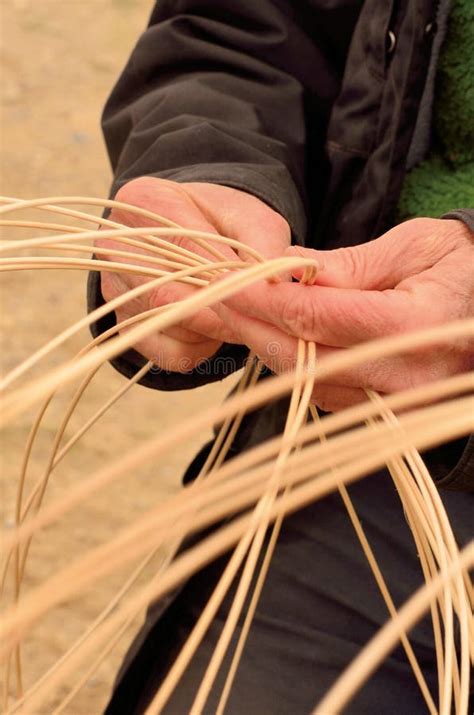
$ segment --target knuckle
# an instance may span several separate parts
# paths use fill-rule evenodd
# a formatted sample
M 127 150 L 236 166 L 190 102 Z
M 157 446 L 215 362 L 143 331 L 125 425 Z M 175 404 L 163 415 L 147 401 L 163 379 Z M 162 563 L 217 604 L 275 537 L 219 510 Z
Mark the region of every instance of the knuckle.
M 219 344 L 209 341 L 203 341 L 193 345 L 181 342 L 177 343 L 174 353 L 175 364 L 178 372 L 188 372 L 194 369 L 204 361 L 208 359 L 216 352 Z
M 194 253 L 201 255 L 206 252 L 199 248 L 199 245 L 191 239 L 181 236 L 172 236 L 172 244 L 180 248 L 183 248 Z
M 115 195 L 114 200 L 120 203 L 131 206 L 160 212 L 162 205 L 173 204 L 172 200 L 178 193 L 178 189 L 172 182 L 148 176 L 143 176 L 131 180 L 119 188 Z M 111 218 L 126 225 L 135 226 L 145 226 L 154 224 L 154 220 L 138 215 L 132 211 L 127 211 L 126 207 L 119 207 L 115 206 L 112 211 Z
M 170 284 L 165 284 L 149 291 L 148 296 L 148 301 L 151 308 L 159 307 L 177 302 L 177 298 L 176 289 Z
M 320 409 L 325 412 L 331 412 L 331 401 L 330 397 L 327 392 L 318 391 L 313 393 L 312 400 L 316 406 Z
M 400 370 L 398 374 L 392 374 L 391 381 L 388 392 L 396 392 L 400 390 L 413 389 L 435 382 L 446 377 L 450 372 L 449 368 L 444 360 L 437 360 L 427 359 L 426 355 L 421 354 L 417 357 L 413 357 L 406 363 L 405 368 Z
M 271 234 L 283 243 L 285 247 L 290 246 L 291 234 L 291 230 L 288 221 L 280 214 L 274 210 L 270 210 L 271 212 L 266 219 Z
M 314 303 L 309 289 L 296 298 L 289 297 L 283 305 L 281 311 L 281 319 L 283 324 L 288 332 L 298 337 L 306 339 L 311 339 L 316 323 L 316 312 Z
M 158 288 L 154 288 L 148 292 L 148 302 L 151 308 L 159 308 L 163 305 L 168 305 L 173 302 L 167 290 L 167 286 L 161 286 Z
M 154 181 L 153 177 L 147 177 L 139 177 L 131 180 L 119 188 L 115 195 L 115 200 L 119 202 L 126 203 L 134 205 L 139 203 L 144 193 L 146 193 L 152 186 Z
M 416 217 L 410 220 L 410 228 L 414 229 L 415 232 L 419 232 L 423 233 L 428 232 L 436 228 L 437 224 L 437 220 L 424 217 Z
M 346 270 L 349 276 L 358 281 L 362 285 L 366 284 L 365 278 L 367 265 L 364 254 L 359 250 L 352 247 L 346 247 L 348 248 L 339 249 L 341 258 L 344 261 Z
M 414 253 L 415 265 L 419 266 L 419 270 L 423 270 L 427 266 L 432 266 L 458 246 L 457 242 L 458 232 L 452 229 L 451 223 L 456 223 L 443 219 L 417 218 L 409 221 L 409 227 L 410 233 L 416 240 Z
M 353 400 L 351 400 L 349 394 L 345 390 L 333 385 L 323 385 L 318 387 L 313 391 L 312 400 L 321 411 L 328 413 L 337 411 L 345 408 L 353 404 Z
M 98 237 L 94 242 L 94 247 L 100 249 L 107 250 L 114 249 L 117 245 L 117 241 L 111 239 Z M 107 260 L 107 255 L 101 255 L 100 258 Z M 118 246 L 123 249 L 123 245 Z
M 355 317 L 369 336 L 374 338 L 376 337 L 400 334 L 416 328 L 409 325 L 410 321 L 415 321 L 417 317 L 417 312 L 409 297 L 405 305 L 399 304 L 396 310 L 393 306 L 394 294 L 394 289 L 387 289 L 380 292 L 377 297 L 364 301 L 364 309 Z
M 116 278 L 114 278 L 114 273 L 105 272 L 101 272 L 101 289 L 102 295 L 105 301 L 109 302 L 119 295 L 123 292 L 118 287 Z

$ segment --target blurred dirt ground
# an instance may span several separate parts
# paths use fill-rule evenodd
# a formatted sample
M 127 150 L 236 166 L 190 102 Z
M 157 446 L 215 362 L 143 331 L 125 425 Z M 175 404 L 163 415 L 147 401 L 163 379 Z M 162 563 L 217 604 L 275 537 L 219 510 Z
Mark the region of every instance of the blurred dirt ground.
M 153 0 L 0 0 L 2 53 L 1 98 L 1 194 L 24 198 L 65 195 L 107 196 L 111 176 L 99 127 L 101 108 L 139 33 L 144 29 Z M 102 542 L 178 488 L 184 466 L 208 435 L 204 434 L 96 495 L 94 499 L 35 538 L 27 566 L 25 590 L 40 583 L 89 547 Z M 92 472 L 163 429 L 221 399 L 230 386 L 221 384 L 185 393 L 156 393 L 137 386 L 109 411 L 55 471 L 46 495 L 46 504 Z M 46 271 L 35 273 L 12 273 L 1 276 L 2 370 L 8 370 L 85 313 L 85 273 L 79 272 Z M 130 568 L 96 585 L 89 593 L 63 604 L 40 622 L 23 646 L 24 684 L 27 690 L 66 650 L 81 635 L 122 584 Z M 7 531 L 13 526 L 14 502 L 21 458 L 34 410 L 11 423 L 2 435 L 2 522 Z M 141 619 L 137 620 L 63 713 L 89 715 L 102 711 L 123 653 Z M 85 395 L 65 435 L 65 440 L 123 384 L 122 378 L 107 365 Z M 41 474 L 60 418 L 72 391 L 64 393 L 48 408 L 27 481 L 30 487 Z M 79 669 L 74 672 L 41 712 L 50 714 L 84 672 Z M 89 336 L 84 332 L 61 349 L 47 365 L 66 359 L 83 346 Z M 153 566 L 144 574 L 147 579 L 153 574 Z

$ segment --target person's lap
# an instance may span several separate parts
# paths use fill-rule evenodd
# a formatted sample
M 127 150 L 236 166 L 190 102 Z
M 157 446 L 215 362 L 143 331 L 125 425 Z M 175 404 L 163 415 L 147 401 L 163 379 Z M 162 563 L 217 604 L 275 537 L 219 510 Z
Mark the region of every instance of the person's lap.
M 344 668 L 387 619 L 388 614 L 339 495 L 334 494 L 286 519 L 226 709 L 228 714 L 269 715 L 308 713 Z M 203 609 L 227 560 L 223 558 L 192 577 L 151 630 L 118 685 L 106 713 L 142 713 L 158 688 Z M 423 580 L 412 537 L 395 490 L 388 475 L 378 474 L 356 483 L 350 491 L 368 537 L 378 559 L 396 605 L 401 605 Z M 358 694 L 346 711 L 355 715 L 374 713 L 399 714 L 401 705 L 407 715 L 423 712 L 423 700 L 403 650 L 399 646 Z M 219 636 L 235 590 L 229 594 L 164 711 L 170 715 L 182 715 L 189 711 Z M 426 618 L 409 634 L 422 668 L 435 698 L 437 679 L 430 620 Z M 444 496 L 448 509 L 454 512 L 460 543 L 469 538 L 469 516 L 473 501 L 471 495 L 453 493 Z M 205 709 L 206 713 L 215 713 L 235 643 L 240 631 L 240 625 Z

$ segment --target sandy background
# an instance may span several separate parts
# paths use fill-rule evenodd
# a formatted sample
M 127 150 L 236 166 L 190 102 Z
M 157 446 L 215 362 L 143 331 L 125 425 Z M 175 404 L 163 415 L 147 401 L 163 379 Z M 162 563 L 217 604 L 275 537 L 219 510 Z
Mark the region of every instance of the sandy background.
M 25 198 L 60 195 L 106 196 L 111 177 L 99 126 L 101 108 L 151 11 L 152 0 L 0 0 L 2 55 L 1 94 L 1 194 Z M 35 539 L 28 562 L 25 589 L 42 582 L 89 546 L 100 543 L 177 488 L 182 470 L 207 435 L 202 436 L 110 488 Z M 54 473 L 46 498 L 47 503 L 108 461 L 188 414 L 202 409 L 220 399 L 229 386 L 220 384 L 188 393 L 161 394 L 137 387 L 109 412 Z M 1 277 L 2 369 L 12 367 L 83 314 L 85 307 L 85 273 L 47 271 L 40 273 L 16 273 Z M 126 571 L 96 586 L 93 591 L 60 607 L 43 620 L 23 645 L 24 681 L 26 689 L 79 637 L 123 582 Z M 33 412 L 10 424 L 2 436 L 2 523 L 7 530 L 13 526 L 13 507 L 20 463 Z M 138 624 L 134 625 L 64 712 L 85 715 L 101 712 L 125 648 Z M 66 440 L 124 381 L 107 365 L 84 398 L 67 431 Z M 40 476 L 69 393 L 62 394 L 48 410 L 29 473 L 29 486 Z M 84 332 L 56 354 L 55 361 L 66 359 L 84 344 L 88 336 Z M 50 714 L 79 676 L 79 670 L 42 711 Z

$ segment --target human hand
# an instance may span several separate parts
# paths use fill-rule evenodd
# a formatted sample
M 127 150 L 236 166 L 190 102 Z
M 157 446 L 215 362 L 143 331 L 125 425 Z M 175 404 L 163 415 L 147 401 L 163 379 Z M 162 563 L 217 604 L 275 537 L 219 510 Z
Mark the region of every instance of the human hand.
M 239 240 L 269 258 L 281 256 L 290 243 L 290 231 L 287 221 L 257 198 L 242 191 L 223 186 L 204 183 L 179 183 L 151 177 L 143 177 L 129 182 L 117 192 L 116 200 L 153 211 L 186 228 L 221 234 Z M 209 308 L 200 311 L 192 317 L 158 334 L 152 335 L 133 347 L 144 356 L 154 361 L 163 369 L 180 372 L 186 372 L 204 359 L 213 355 L 230 336 L 229 327 Z M 125 304 L 116 310 L 117 324 L 142 312 L 184 299 L 194 292 L 195 287 L 175 282 L 157 288 Z M 104 300 L 109 301 L 150 279 L 141 276 L 105 272 L 101 273 L 101 287 Z M 110 219 L 132 227 L 156 225 L 152 221 L 121 209 L 113 209 Z M 139 263 L 139 257 L 150 252 L 124 245 L 110 239 L 100 239 L 95 246 L 102 248 L 128 250 L 135 254 L 134 260 Z M 211 258 L 208 253 L 187 238 L 172 238 L 173 242 Z M 236 253 L 228 246 L 215 244 L 217 248 L 231 260 L 237 259 Z M 110 260 L 126 260 L 110 256 Z
M 403 333 L 474 315 L 474 243 L 472 233 L 461 221 L 420 218 L 402 223 L 379 238 L 363 245 L 323 252 L 295 247 L 288 249 L 287 255 L 302 255 L 316 260 L 320 267 L 314 285 L 261 283 L 243 291 L 215 308 L 218 315 L 233 325 L 235 340 L 249 346 L 277 373 L 293 369 L 298 337 L 317 342 L 317 355 L 322 359 L 335 352 L 375 338 Z M 389 393 L 430 382 L 469 369 L 474 365 L 474 343 L 468 340 L 383 359 L 337 374 L 315 387 L 314 402 L 327 412 L 341 409 L 365 399 L 364 389 L 372 389 L 382 393 Z M 301 272 L 297 271 L 294 276 L 301 279 Z

